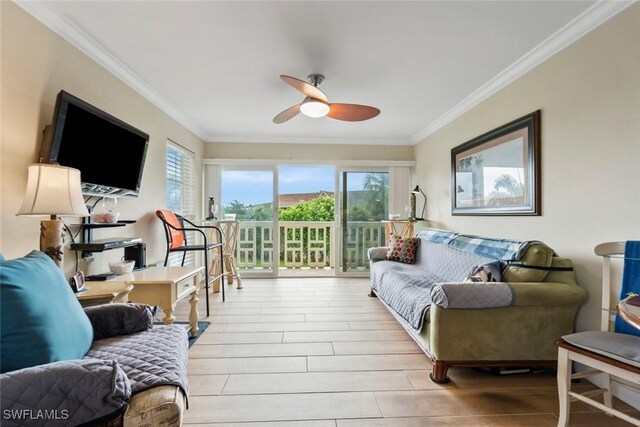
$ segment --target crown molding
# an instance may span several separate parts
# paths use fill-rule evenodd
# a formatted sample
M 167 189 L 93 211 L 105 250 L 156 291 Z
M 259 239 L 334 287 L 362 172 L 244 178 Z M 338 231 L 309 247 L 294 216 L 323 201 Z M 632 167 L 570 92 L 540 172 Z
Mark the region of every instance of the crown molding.
M 600 0 L 539 44 L 530 51 L 442 115 L 411 137 L 411 144 L 417 144 L 482 102 L 554 55 L 567 47 L 635 2 L 635 0 L 624 0 L 620 1 Z
M 382 145 L 409 146 L 413 145 L 409 139 L 379 138 L 343 138 L 321 137 L 309 137 L 281 136 L 267 137 L 245 136 L 247 137 L 236 136 L 208 135 L 205 141 L 211 143 L 271 143 L 294 144 L 312 144 L 335 145 Z
M 204 140 L 205 131 L 189 119 L 151 87 L 147 82 L 105 49 L 89 35 L 69 20 L 51 10 L 42 2 L 23 0 L 14 0 L 14 3 L 31 15 L 111 73 L 172 118 L 199 137 Z

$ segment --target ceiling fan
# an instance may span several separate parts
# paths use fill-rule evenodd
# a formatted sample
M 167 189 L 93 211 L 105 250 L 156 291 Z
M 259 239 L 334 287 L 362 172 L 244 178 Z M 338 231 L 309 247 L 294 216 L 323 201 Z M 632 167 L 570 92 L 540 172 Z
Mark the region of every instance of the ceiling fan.
M 313 118 L 318 118 L 326 116 L 337 120 L 348 121 L 361 121 L 368 120 L 375 117 L 380 114 L 380 110 L 374 107 L 356 104 L 336 103 L 329 103 L 327 97 L 318 87 L 324 80 L 324 76 L 319 74 L 312 74 L 308 76 L 308 82 L 286 75 L 279 75 L 283 80 L 294 88 L 306 95 L 303 101 L 283 111 L 274 117 L 273 122 L 277 124 L 283 123 L 291 119 L 300 113 Z

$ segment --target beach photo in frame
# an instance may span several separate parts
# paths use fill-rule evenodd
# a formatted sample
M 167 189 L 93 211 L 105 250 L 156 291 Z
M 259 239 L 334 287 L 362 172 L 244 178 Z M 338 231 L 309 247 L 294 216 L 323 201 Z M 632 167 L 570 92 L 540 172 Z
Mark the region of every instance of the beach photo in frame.
M 452 215 L 541 215 L 540 172 L 540 140 L 541 110 L 532 113 L 492 130 L 452 149 L 451 154 L 451 191 Z

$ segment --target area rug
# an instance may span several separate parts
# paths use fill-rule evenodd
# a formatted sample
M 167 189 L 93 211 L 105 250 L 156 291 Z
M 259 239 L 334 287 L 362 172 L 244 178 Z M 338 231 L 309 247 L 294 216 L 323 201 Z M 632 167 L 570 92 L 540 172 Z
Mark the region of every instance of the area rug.
M 198 339 L 208 327 L 211 323 L 208 321 L 198 321 L 198 334 L 194 337 L 189 333 L 188 337 L 189 344 L 189 348 L 193 347 L 192 346 Z M 188 325 L 189 323 L 190 322 L 176 321 L 178 322 L 174 322 L 174 324 L 184 325 Z M 155 322 L 154 325 L 163 325 L 163 323 L 161 322 Z

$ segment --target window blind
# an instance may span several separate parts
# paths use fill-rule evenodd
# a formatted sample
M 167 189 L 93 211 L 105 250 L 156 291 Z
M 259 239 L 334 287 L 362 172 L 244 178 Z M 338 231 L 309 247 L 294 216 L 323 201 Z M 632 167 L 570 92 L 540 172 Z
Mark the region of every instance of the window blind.
M 192 221 L 195 220 L 196 214 L 195 185 L 194 168 L 195 157 L 194 153 L 170 141 L 167 144 L 166 169 L 167 208 Z M 173 253 L 169 258 L 169 266 L 180 266 L 182 259 L 182 253 Z M 192 250 L 186 253 L 185 265 L 194 265 L 195 255 Z M 186 234 L 189 244 L 194 244 L 194 233 L 190 232 Z

